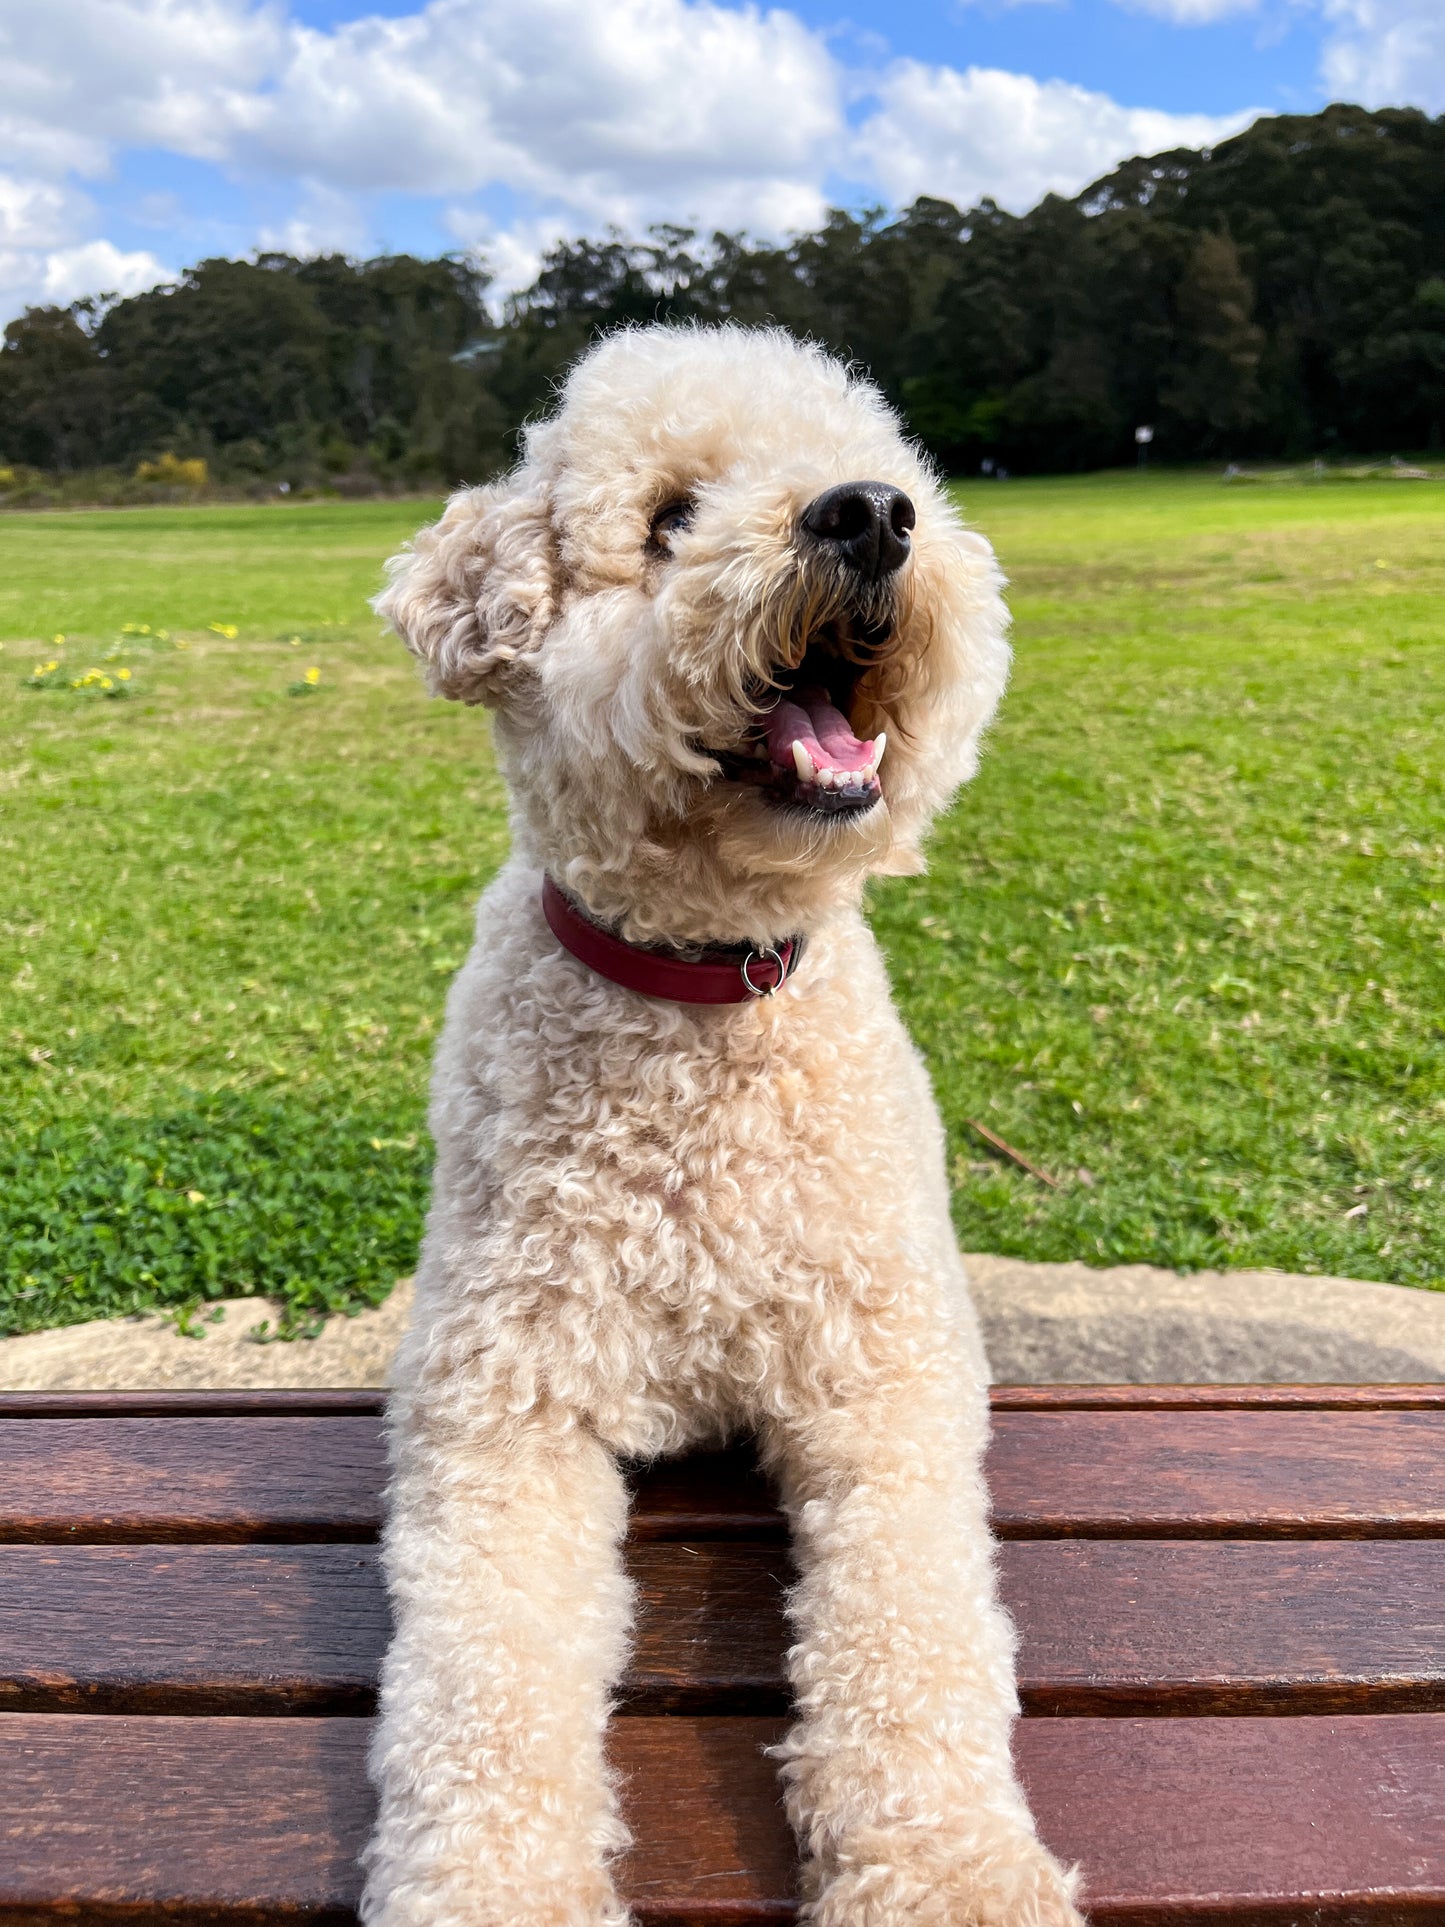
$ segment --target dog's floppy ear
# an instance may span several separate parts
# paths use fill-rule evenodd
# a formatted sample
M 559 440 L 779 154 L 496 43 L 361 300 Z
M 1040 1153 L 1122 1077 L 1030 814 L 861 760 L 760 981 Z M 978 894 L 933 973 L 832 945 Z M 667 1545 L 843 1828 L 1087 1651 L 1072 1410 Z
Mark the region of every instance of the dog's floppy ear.
M 423 531 L 387 565 L 391 581 L 372 605 L 423 663 L 432 692 L 468 703 L 499 704 L 519 669 L 535 654 L 552 619 L 554 553 L 546 488 L 516 479 L 458 491 L 450 499 L 441 520 Z

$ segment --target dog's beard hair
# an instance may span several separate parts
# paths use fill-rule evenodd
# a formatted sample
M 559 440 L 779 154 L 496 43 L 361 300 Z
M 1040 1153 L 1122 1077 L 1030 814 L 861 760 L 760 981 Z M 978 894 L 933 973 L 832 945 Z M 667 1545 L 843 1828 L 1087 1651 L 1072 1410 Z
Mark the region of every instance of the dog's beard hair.
M 907 684 L 910 664 L 925 646 L 932 624 L 919 620 L 910 578 L 863 587 L 845 566 L 808 557 L 777 573 L 755 601 L 735 615 L 730 648 L 721 653 L 726 669 L 694 725 L 695 739 L 712 749 L 735 748 L 756 723 L 782 685 L 779 672 L 796 672 L 810 647 L 825 631 L 831 631 L 830 653 L 859 667 L 858 700 L 872 711 L 885 712 Z M 878 639 L 870 641 L 860 632 L 867 630 Z

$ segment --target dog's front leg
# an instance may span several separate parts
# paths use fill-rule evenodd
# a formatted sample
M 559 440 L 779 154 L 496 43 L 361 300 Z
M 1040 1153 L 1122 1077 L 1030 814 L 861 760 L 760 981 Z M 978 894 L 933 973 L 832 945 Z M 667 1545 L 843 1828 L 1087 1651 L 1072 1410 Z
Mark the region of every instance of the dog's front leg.
M 371 1770 L 380 1797 L 377 1829 L 365 1856 L 368 1876 L 361 1916 L 373 1927 L 621 1927 L 626 1919 L 606 1868 L 625 1840 L 602 1753 L 609 1689 L 623 1664 L 631 1604 L 619 1550 L 627 1513 L 626 1488 L 608 1451 L 567 1413 L 534 1413 L 469 1427 L 401 1417 L 384 1555 L 397 1631 L 385 1665 Z
M 986 1413 L 984 1394 L 961 1381 L 962 1364 L 937 1358 L 886 1387 L 774 1427 L 766 1441 L 792 1517 L 800 1577 L 789 1606 L 796 1639 L 788 1664 L 801 1719 L 781 1749 L 789 1810 L 804 1856 L 805 1918 L 817 1927 L 1077 1927 L 1070 1880 L 1039 1842 L 1012 1767 L 1009 1740 L 1016 1709 L 1012 1629 L 996 1600 L 981 1465 Z

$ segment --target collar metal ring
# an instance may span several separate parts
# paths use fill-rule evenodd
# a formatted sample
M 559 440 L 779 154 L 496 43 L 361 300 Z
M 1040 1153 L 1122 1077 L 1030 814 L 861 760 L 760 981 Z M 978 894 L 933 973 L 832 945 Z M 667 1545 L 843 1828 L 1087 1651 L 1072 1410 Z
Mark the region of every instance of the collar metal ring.
M 787 969 L 780 952 L 773 947 L 761 952 L 752 951 L 740 966 L 742 979 L 749 993 L 755 998 L 772 996 L 786 979 Z M 750 974 L 751 967 L 756 963 L 764 962 L 770 959 L 776 964 L 778 973 L 776 982 L 770 985 L 756 985 Z

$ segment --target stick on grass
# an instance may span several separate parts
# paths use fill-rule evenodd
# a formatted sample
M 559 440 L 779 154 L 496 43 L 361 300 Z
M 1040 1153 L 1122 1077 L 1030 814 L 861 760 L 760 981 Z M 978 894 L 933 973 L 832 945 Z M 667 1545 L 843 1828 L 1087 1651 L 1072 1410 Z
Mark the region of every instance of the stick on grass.
M 1058 1181 L 1032 1162 L 1014 1147 L 983 1125 L 971 1118 L 964 1120 L 987 1144 L 1029 1174 L 1051 1188 L 1057 1188 Z

